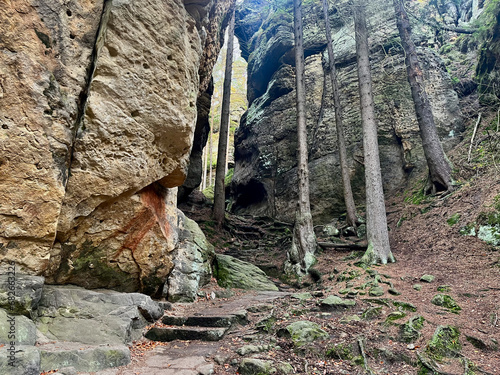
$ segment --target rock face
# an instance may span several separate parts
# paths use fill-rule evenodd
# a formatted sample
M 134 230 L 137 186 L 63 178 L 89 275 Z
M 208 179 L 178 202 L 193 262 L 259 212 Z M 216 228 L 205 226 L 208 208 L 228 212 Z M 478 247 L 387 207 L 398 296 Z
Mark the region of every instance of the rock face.
M 221 23 L 232 1 L 198 0 L 92 0 L 84 1 L 15 0 L 1 8 L 0 74 L 0 267 L 5 270 L 9 261 L 14 261 L 18 271 L 46 276 L 53 283 L 73 283 L 87 287 L 108 287 L 126 291 L 140 290 L 152 294 L 159 292 L 174 265 L 173 255 L 179 240 L 175 188 L 183 184 L 192 147 L 198 109 L 197 100 L 207 89 L 218 51 L 212 42 L 221 38 Z
M 237 13 L 238 23 L 236 32 L 241 44 L 248 46 L 249 100 L 251 104 L 235 138 L 235 169 L 232 186 L 235 212 L 270 216 L 286 221 L 293 221 L 297 194 L 296 152 L 297 145 L 296 132 L 292 14 L 290 1 L 283 1 L 279 10 L 264 2 L 245 1 Z M 409 86 L 407 82 L 403 53 L 398 44 L 398 34 L 391 2 L 369 2 L 368 9 L 371 47 L 370 56 L 372 68 L 375 105 L 379 130 L 379 141 L 385 191 L 390 193 L 406 181 L 411 170 L 426 168 L 420 137 Z M 324 23 L 320 4 L 304 3 L 304 35 L 306 66 L 307 116 L 312 215 L 317 223 L 325 223 L 345 211 L 336 138 L 332 92 L 328 69 Z M 330 15 L 342 102 L 344 106 L 344 122 L 353 190 L 356 201 L 361 203 L 364 198 L 362 135 L 360 119 L 353 23 L 349 6 L 343 1 L 330 10 Z M 457 141 L 462 127 L 458 98 L 447 71 L 424 30 L 417 29 L 415 38 L 419 44 L 418 52 L 425 75 L 427 91 L 431 101 L 440 136 L 446 150 Z M 265 19 L 258 17 L 259 12 L 269 14 Z
M 130 351 L 127 346 L 134 340 L 142 337 L 142 330 L 149 324 L 159 319 L 165 311 L 148 296 L 138 293 L 127 294 L 109 291 L 91 291 L 75 286 L 46 286 L 42 289 L 35 288 L 37 297 L 29 299 L 34 294 L 26 292 L 30 286 L 38 285 L 39 277 L 23 275 L 18 278 L 23 281 L 24 288 L 19 288 L 21 299 L 29 302 L 32 320 L 23 315 L 19 315 L 22 311 L 12 313 L 0 308 L 0 374 L 39 374 L 43 371 L 73 367 L 75 371 L 93 372 L 112 367 L 124 366 L 130 362 Z

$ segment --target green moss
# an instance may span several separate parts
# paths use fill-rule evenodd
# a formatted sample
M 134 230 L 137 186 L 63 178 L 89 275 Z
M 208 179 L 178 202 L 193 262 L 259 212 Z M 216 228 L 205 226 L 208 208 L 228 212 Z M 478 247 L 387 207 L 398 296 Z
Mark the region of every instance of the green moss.
M 458 223 L 460 219 L 461 215 L 457 213 L 454 213 L 447 221 L 448 225 L 451 226 L 452 226 Z
M 365 319 L 374 319 L 382 315 L 382 307 L 368 307 L 362 314 L 362 318 Z
M 224 184 L 227 188 L 232 181 L 234 173 L 234 168 L 230 168 L 232 169 L 229 169 L 225 177 L 224 182 Z
M 426 350 L 430 357 L 436 360 L 442 360 L 443 357 L 456 357 L 461 350 L 461 345 L 459 339 L 460 333 L 457 327 L 451 326 L 438 326 L 433 336 L 427 345 Z
M 342 343 L 340 344 L 336 344 L 331 348 L 326 351 L 326 356 L 329 358 L 344 360 L 350 360 L 354 359 L 353 348 L 351 344 Z
M 432 304 L 446 308 L 448 310 L 453 313 L 458 314 L 461 310 L 461 308 L 451 296 L 444 294 L 436 294 L 431 301 Z
M 364 363 L 364 358 L 360 355 L 358 356 L 356 356 L 352 361 L 355 365 L 362 366 L 366 363 Z
M 395 311 L 397 312 L 391 312 L 386 318 L 385 322 L 388 326 L 389 325 L 393 324 L 394 321 L 405 318 L 407 315 L 406 313 L 399 311 Z
M 351 280 L 352 280 L 361 276 L 361 273 L 357 270 L 351 270 L 347 271 L 348 270 L 344 271 L 337 277 L 337 281 L 340 282 Z
M 417 310 L 417 308 L 412 304 L 408 302 L 398 301 L 393 301 L 393 305 L 400 308 L 400 310 L 405 311 L 416 312 Z
M 63 250 L 68 254 L 74 254 L 75 259 L 71 260 L 73 269 L 70 269 L 68 262 L 64 262 L 61 268 L 62 272 L 70 275 L 68 282 L 83 286 L 90 289 L 102 287 L 113 288 L 123 291 L 132 291 L 137 289 L 138 285 L 137 278 L 131 277 L 132 269 L 130 273 L 125 272 L 116 266 L 107 262 L 107 250 L 103 248 L 96 246 L 90 241 L 85 241 L 77 253 L 76 246 L 72 245 L 63 245 Z
M 404 324 L 400 326 L 400 340 L 404 342 L 409 343 L 414 342 L 419 339 L 421 335 L 419 331 L 423 328 L 425 320 L 422 316 L 416 316 L 409 319 L 409 321 Z
M 472 223 L 468 223 L 467 225 L 460 228 L 460 234 L 466 236 L 476 236 L 476 223 L 474 222 Z
M 450 292 L 451 290 L 450 286 L 446 285 L 442 285 L 437 287 L 437 291 L 442 292 Z
M 203 190 L 203 192 L 202 192 L 206 198 L 212 201 L 213 201 L 214 197 L 214 186 L 212 185 Z

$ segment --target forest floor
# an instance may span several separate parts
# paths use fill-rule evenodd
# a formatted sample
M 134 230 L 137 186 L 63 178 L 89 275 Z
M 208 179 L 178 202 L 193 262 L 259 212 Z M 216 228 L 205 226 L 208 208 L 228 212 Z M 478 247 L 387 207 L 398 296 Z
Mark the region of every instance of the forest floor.
M 249 343 L 265 349 L 250 356 L 277 365 L 287 363 L 293 367 L 292 374 L 368 374 L 361 361 L 363 354 L 372 374 L 421 374 L 418 356 L 426 353 L 426 348 L 439 325 L 458 327 L 461 348 L 454 358 L 446 358 L 435 364 L 442 374 L 500 374 L 500 251 L 474 236 L 462 235 L 464 228 L 469 229 L 489 213 L 494 212 L 499 203 L 500 177 L 492 171 L 469 181 L 447 196 L 422 197 L 418 190 L 402 192 L 387 202 L 391 247 L 397 262 L 365 269 L 356 264 L 363 251 L 326 249 L 319 252 L 314 275 L 288 284 L 277 278 L 272 279 L 288 296 L 276 299 L 269 308 L 250 315 L 250 323 L 225 337 L 208 357 L 215 362 L 215 374 L 237 374 L 243 357 L 235 351 Z M 210 241 L 216 245 L 216 252 L 230 254 L 259 265 L 272 276 L 280 275 L 287 248 L 290 243 L 290 227 L 283 223 L 274 223 L 264 218 L 229 216 L 224 231 L 215 231 L 206 206 L 190 210 L 185 208 L 187 214 L 200 223 Z M 279 333 L 292 322 L 305 320 L 315 322 L 329 334 L 329 338 L 296 347 L 290 338 Z M 353 298 L 357 305 L 344 310 L 325 311 L 321 307 L 321 300 L 330 295 Z M 404 324 L 416 316 L 424 319 L 423 326 L 411 340 L 403 336 Z M 237 301 L 245 291 L 236 291 L 219 300 L 201 299 L 198 303 L 201 312 L 207 304 L 214 305 Z M 447 308 L 430 303 L 437 294 L 450 295 L 460 308 Z M 221 288 L 213 281 L 202 290 L 208 296 L 214 291 L 220 296 Z M 382 288 L 382 296 L 374 297 L 368 294 L 374 284 Z M 332 240 L 352 244 L 356 238 L 341 236 Z M 435 278 L 429 283 L 420 279 L 424 275 L 431 275 Z M 330 237 L 318 241 L 332 241 Z M 358 339 L 362 339 L 362 351 Z
M 256 306 L 249 314 L 249 324 L 236 328 L 220 341 L 207 346 L 203 356 L 213 365 L 214 373 L 223 375 L 246 373 L 240 366 L 244 357 L 266 361 L 280 373 L 287 373 L 282 365 L 287 362 L 290 374 L 370 374 L 381 375 L 446 374 L 451 375 L 500 374 L 500 252 L 498 246 L 494 247 L 472 235 L 487 218 L 500 213 L 500 176 L 495 161 L 486 168 L 476 162 L 475 167 L 464 161 L 468 145 L 465 141 L 450 157 L 461 172 L 458 188 L 451 194 L 426 197 L 421 194 L 423 180 L 393 196 L 386 204 L 391 246 L 396 262 L 364 268 L 357 263 L 363 253 L 363 241 L 343 230 L 342 222 L 333 223 L 341 230 L 338 236 L 326 236 L 319 225 L 317 233 L 319 242 L 334 242 L 353 245 L 342 248 L 329 247 L 319 251 L 313 273 L 301 280 L 282 280 L 282 268 L 291 239 L 291 225 L 264 218 L 241 217 L 228 214 L 224 229 L 218 232 L 210 218 L 210 208 L 196 192 L 192 203 L 180 208 L 199 224 L 218 253 L 225 253 L 257 265 L 266 272 L 285 295 Z M 179 306 L 175 309 L 200 310 L 217 307 L 223 310 L 255 292 L 222 289 L 213 281 L 202 289 L 202 297 L 188 307 Z M 297 321 L 315 322 L 328 334 L 328 338 L 319 339 L 302 346 L 295 345 L 291 337 L 283 334 L 284 328 Z M 453 353 L 433 361 L 429 343 L 439 326 L 458 327 L 459 337 L 453 339 Z M 147 354 L 135 355 L 131 370 L 138 367 L 146 358 L 181 348 L 184 356 L 206 344 L 194 341 L 162 344 L 160 353 L 154 349 Z M 325 310 L 320 301 L 332 295 L 355 301 L 355 306 L 343 309 Z M 446 307 L 431 303 L 437 294 L 450 296 L 456 304 Z M 236 351 L 249 344 L 254 345 L 253 352 L 241 355 Z M 422 361 L 427 362 L 436 371 L 425 370 Z M 376 285 L 379 289 L 376 296 L 370 295 Z M 432 280 L 422 280 L 423 275 L 432 275 Z M 209 298 L 215 294 L 226 298 Z

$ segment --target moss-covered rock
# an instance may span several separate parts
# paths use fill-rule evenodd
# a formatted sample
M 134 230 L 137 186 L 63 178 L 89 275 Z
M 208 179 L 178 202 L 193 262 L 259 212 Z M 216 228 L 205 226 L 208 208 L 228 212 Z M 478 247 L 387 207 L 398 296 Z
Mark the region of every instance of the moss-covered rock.
M 381 287 L 378 286 L 370 288 L 369 293 L 370 296 L 372 296 L 376 297 L 384 295 L 384 289 Z
M 407 315 L 407 314 L 401 311 L 394 311 L 396 312 L 391 312 L 386 318 L 385 323 L 388 324 L 392 324 L 394 321 L 405 318 Z
M 417 310 L 417 308 L 412 304 L 408 302 L 398 301 L 393 301 L 393 305 L 399 308 L 400 310 L 405 311 L 416 312 Z
M 461 308 L 451 296 L 444 294 L 436 294 L 431 301 L 432 304 L 443 307 L 450 311 L 451 312 L 458 314 L 461 310 Z
M 236 288 L 256 290 L 267 291 L 277 291 L 278 289 L 275 284 L 271 281 L 263 271 L 257 267 L 249 263 L 224 254 L 217 254 L 214 266 L 214 275 L 219 285 L 226 288 Z
M 297 321 L 287 326 L 286 328 L 293 342 L 296 347 L 300 347 L 308 343 L 318 340 L 323 339 L 327 339 L 329 336 L 327 332 L 321 329 L 319 325 L 313 322 L 307 321 Z
M 374 319 L 381 316 L 382 312 L 382 307 L 380 306 L 378 307 L 370 307 L 363 311 L 362 316 L 363 319 Z
M 456 357 L 461 350 L 461 344 L 459 340 L 460 336 L 460 333 L 457 327 L 451 326 L 438 326 L 434 334 L 428 344 L 426 350 L 429 355 L 434 359 L 439 360 L 445 357 Z
M 244 358 L 241 362 L 238 369 L 239 374 L 244 375 L 267 375 L 276 372 L 276 369 L 272 365 L 271 361 L 264 361 L 259 359 L 253 358 Z
M 400 340 L 404 342 L 409 343 L 414 342 L 419 339 L 421 335 L 420 331 L 423 327 L 425 319 L 421 316 L 415 316 L 411 318 L 410 317 L 409 321 L 404 324 L 400 326 Z
M 423 275 L 420 279 L 420 281 L 426 282 L 429 283 L 433 282 L 435 278 L 435 276 L 428 274 Z
M 355 304 L 357 303 L 353 300 L 343 299 L 339 297 L 335 296 L 328 296 L 328 297 L 322 300 L 320 304 L 321 309 L 326 310 L 333 310 L 347 308 L 357 305 Z
M 353 345 L 349 343 L 341 343 L 333 345 L 330 349 L 329 348 L 326 352 L 326 356 L 330 358 L 344 360 L 351 360 L 354 358 L 355 354 L 353 351 Z

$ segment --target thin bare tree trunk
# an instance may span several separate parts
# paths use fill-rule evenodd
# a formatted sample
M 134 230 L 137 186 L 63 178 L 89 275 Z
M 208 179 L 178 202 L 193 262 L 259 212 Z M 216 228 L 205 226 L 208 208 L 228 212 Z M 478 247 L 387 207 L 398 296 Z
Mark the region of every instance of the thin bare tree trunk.
M 207 147 L 204 147 L 203 151 L 202 164 L 202 181 L 201 190 L 202 192 L 205 188 L 206 190 L 207 176 L 208 152 Z
M 228 145 L 229 120 L 230 112 L 231 81 L 232 77 L 233 47 L 234 40 L 235 12 L 233 7 L 229 27 L 225 74 L 223 88 L 223 98 L 221 112 L 221 120 L 219 134 L 219 140 L 216 171 L 215 182 L 213 216 L 219 228 L 222 224 L 225 216 L 225 188 L 224 184 L 226 163 L 226 152 Z
M 356 216 L 356 210 L 351 186 L 349 169 L 347 159 L 347 154 L 343 126 L 342 113 L 343 109 L 340 100 L 339 87 L 337 78 L 337 74 L 335 66 L 335 58 L 333 49 L 330 24 L 328 14 L 328 4 L 327 0 L 322 0 L 325 23 L 328 53 L 329 57 L 330 76 L 332 85 L 337 135 L 337 142 L 339 150 L 339 154 L 344 193 L 344 197 L 347 214 L 347 223 L 351 226 L 356 226 L 357 219 Z
M 209 138 L 209 181 L 208 186 L 212 186 L 213 176 L 213 140 L 212 142 L 213 135 L 214 119 L 214 115 L 212 111 L 211 118 L 211 122 Z
M 227 137 L 227 143 L 228 147 L 226 148 L 225 167 L 225 174 L 226 176 L 228 172 L 229 154 L 230 135 L 230 132 L 231 118 L 229 114 L 229 119 Z
M 297 132 L 298 136 L 298 149 L 297 153 L 298 159 L 298 201 L 291 249 L 289 250 L 286 266 L 286 272 L 290 274 L 303 275 L 315 262 L 316 240 L 313 228 L 312 216 L 310 209 L 309 184 L 308 157 L 307 136 L 305 103 L 304 60 L 302 18 L 301 0 L 294 0 L 294 25 L 295 47 L 296 81 Z
M 363 258 L 364 264 L 385 263 L 394 261 L 389 242 L 384 195 L 382 183 L 377 134 L 377 126 L 374 109 L 371 72 L 370 70 L 368 38 L 365 12 L 366 0 L 357 0 L 353 6 L 356 40 L 357 63 L 359 86 L 361 115 L 363 130 L 363 142 L 365 169 L 366 197 L 366 216 L 368 248 Z
M 393 0 L 398 29 L 405 54 L 405 59 L 408 81 L 410 85 L 421 136 L 423 148 L 429 170 L 429 183 L 426 189 L 426 193 L 435 193 L 439 191 L 449 191 L 453 190 L 450 164 L 447 159 L 442 147 L 437 131 L 431 106 L 426 92 L 422 71 L 418 59 L 415 46 L 411 37 L 411 29 L 408 17 L 403 5 L 402 0 Z

